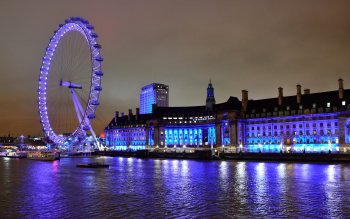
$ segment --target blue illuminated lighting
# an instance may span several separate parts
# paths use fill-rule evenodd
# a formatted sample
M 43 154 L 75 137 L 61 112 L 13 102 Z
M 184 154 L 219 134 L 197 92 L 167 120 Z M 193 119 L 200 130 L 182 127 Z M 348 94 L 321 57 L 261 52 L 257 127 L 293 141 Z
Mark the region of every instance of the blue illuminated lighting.
M 223 122 L 222 120 L 222 131 L 221 129 L 222 137 L 221 135 L 222 143 L 225 147 L 226 146 L 230 145 L 231 141 L 230 143 L 230 128 L 228 124 L 228 121 L 224 120 Z
M 134 150 L 141 150 L 145 149 L 145 146 L 115 146 L 111 147 L 111 149 L 119 151 Z
M 298 115 L 288 116 L 284 116 L 261 118 L 254 118 L 246 119 L 245 121 L 249 122 L 253 122 L 269 120 L 274 121 L 281 120 L 285 119 L 284 120 L 298 119 L 300 121 L 304 119 L 310 119 L 318 117 L 335 117 L 339 115 L 338 113 L 320 113 L 316 114 L 308 114 Z
M 350 118 L 348 118 L 345 123 L 345 127 L 344 131 L 345 137 L 345 143 L 349 144 L 350 142 Z
M 163 116 L 164 123 L 160 126 L 155 126 L 127 128 L 117 128 L 106 131 L 106 143 L 110 146 L 137 146 L 170 147 L 201 147 L 210 146 L 221 147 L 225 146 L 234 147 L 239 147 L 241 151 L 254 152 L 268 152 L 279 153 L 280 151 L 287 152 L 326 152 L 330 151 L 338 152 L 343 143 L 340 138 L 343 127 L 344 129 L 345 143 L 350 143 L 350 118 L 343 122 L 339 119 L 339 113 L 321 113 L 319 114 L 309 114 L 261 118 L 241 119 L 237 121 L 237 132 L 235 125 L 232 120 L 226 120 L 226 115 L 224 115 L 224 120 L 214 122 L 210 120 L 201 121 L 195 124 L 186 124 L 172 123 L 173 118 L 184 118 L 180 115 L 175 116 L 173 115 Z M 172 120 L 167 123 L 168 119 Z M 236 135 L 238 139 L 234 139 Z
M 168 86 L 161 84 L 153 83 L 142 87 L 140 95 L 140 114 L 148 114 L 152 113 L 152 105 L 155 104 L 158 106 L 168 107 L 169 103 L 168 102 Z
M 148 86 L 142 89 L 140 97 L 140 114 L 147 114 L 152 113 L 152 104 L 156 104 L 156 93 L 152 86 L 148 87 Z
M 216 144 L 216 140 L 215 129 L 214 125 L 208 125 L 206 126 L 195 126 L 173 127 L 165 127 L 165 144 L 168 146 L 197 146 L 210 145 L 214 145 Z
M 214 89 L 212 85 L 211 80 L 209 84 L 208 83 L 207 93 L 207 97 L 214 97 Z
M 307 152 L 338 151 L 339 149 L 339 133 L 338 114 L 334 113 L 327 113 L 323 114 L 315 114 L 292 116 L 265 118 L 257 118 L 245 120 L 245 130 L 243 130 L 245 134 L 238 136 L 240 142 L 242 142 L 246 151 L 259 152 L 257 151 L 273 152 L 277 152 L 281 150 L 300 152 L 304 150 Z M 345 133 L 347 141 L 350 141 L 349 134 L 349 130 Z M 241 128 L 244 126 L 238 126 Z
M 120 146 L 145 146 L 146 144 L 146 135 L 145 128 L 135 127 L 137 128 L 122 128 L 109 130 L 105 130 L 106 140 L 106 145 L 111 147 Z
M 148 143 L 148 145 L 153 146 L 154 146 L 154 128 L 150 128 L 148 136 L 149 136 Z
M 277 152 L 284 151 L 303 152 L 305 149 L 305 152 L 328 152 L 330 149 L 333 153 L 335 151 L 339 151 L 339 145 L 337 144 L 298 144 L 287 146 L 288 145 L 274 144 L 260 144 L 258 145 L 246 145 L 245 147 L 245 151 L 248 152 Z

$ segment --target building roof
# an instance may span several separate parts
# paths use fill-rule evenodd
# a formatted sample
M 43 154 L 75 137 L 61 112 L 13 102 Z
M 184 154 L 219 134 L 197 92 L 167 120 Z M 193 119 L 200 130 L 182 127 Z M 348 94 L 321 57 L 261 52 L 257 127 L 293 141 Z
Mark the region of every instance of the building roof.
M 146 85 L 141 88 L 141 92 L 143 90 L 145 90 L 149 88 L 156 88 L 156 90 L 159 86 L 159 89 L 168 89 L 169 86 L 164 84 L 158 83 L 152 83 L 147 85 Z
M 185 117 L 200 116 L 215 115 L 219 111 L 230 111 L 235 110 L 239 111 L 241 107 L 240 101 L 235 97 L 230 97 L 225 103 L 215 104 L 214 111 L 210 111 L 206 110 L 206 105 L 200 106 L 174 107 L 155 107 L 153 113 L 149 114 L 140 114 L 137 116 L 133 114 L 129 116 L 127 115 L 121 116 L 117 118 L 117 121 L 113 118 L 107 127 L 121 126 L 128 125 L 145 124 L 149 120 L 160 119 L 164 117 Z
M 297 95 L 283 97 L 281 106 L 278 102 L 278 97 L 274 98 L 255 100 L 249 100 L 247 107 L 246 114 L 249 115 L 259 114 L 259 116 L 277 116 L 276 111 L 283 112 L 289 111 L 286 113 L 278 113 L 279 116 L 305 113 L 304 111 L 298 112 L 296 111 L 303 109 L 312 109 L 311 113 L 330 112 L 336 112 L 345 110 L 349 108 L 350 98 L 350 89 L 346 89 L 342 99 L 339 98 L 339 90 L 324 92 L 306 94 L 302 94 L 300 105 L 297 101 Z M 225 103 L 215 104 L 213 111 L 208 111 L 205 105 L 199 106 L 175 107 L 155 107 L 153 113 L 149 114 L 129 115 L 131 116 L 125 115 L 117 118 L 117 123 L 114 117 L 107 127 L 143 124 L 150 120 L 160 119 L 166 117 L 178 117 L 207 116 L 215 116 L 218 112 L 233 111 L 240 112 L 242 107 L 242 102 L 236 97 L 231 96 Z M 345 101 L 345 106 L 342 102 Z M 250 116 L 250 118 L 256 118 L 254 117 Z
M 282 105 L 278 105 L 278 97 L 274 98 L 265 99 L 257 100 L 248 100 L 247 113 L 252 113 L 253 109 L 256 112 L 264 112 L 264 108 L 266 112 L 272 112 L 278 110 L 286 110 L 288 106 L 290 110 L 299 110 L 301 105 L 303 109 L 310 109 L 312 108 L 327 107 L 327 103 L 330 103 L 330 107 L 342 107 L 342 101 L 346 101 L 346 105 L 350 103 L 350 89 L 346 89 L 348 90 L 344 90 L 344 95 L 343 99 L 339 99 L 339 90 L 325 92 L 305 94 L 301 94 L 301 103 L 297 103 L 297 95 L 291 96 L 286 96 L 282 98 Z M 315 107 L 314 106 L 315 103 Z
M 214 109 L 213 111 L 209 111 L 207 110 L 205 105 L 201 106 L 176 107 L 157 107 L 154 112 L 154 116 L 158 117 L 171 116 L 181 116 L 185 117 L 187 116 L 204 115 L 210 115 L 214 114 L 219 111 L 238 110 L 240 110 L 241 104 L 237 97 L 233 97 L 231 96 L 226 102 L 218 104 L 215 104 Z
M 119 116 L 116 121 L 115 118 L 112 119 L 106 128 L 111 127 L 118 126 L 131 125 L 142 124 L 146 124 L 147 120 L 152 119 L 152 114 L 139 114 L 138 116 L 134 114 L 132 115 L 127 115 Z

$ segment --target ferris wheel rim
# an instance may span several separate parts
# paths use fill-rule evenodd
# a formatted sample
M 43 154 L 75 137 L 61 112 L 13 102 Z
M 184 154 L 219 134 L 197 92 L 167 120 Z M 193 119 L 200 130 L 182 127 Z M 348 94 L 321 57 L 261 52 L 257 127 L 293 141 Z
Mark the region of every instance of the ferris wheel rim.
M 97 39 L 98 35 L 94 32 L 93 33 L 94 28 L 87 20 L 79 17 L 72 17 L 66 20 L 64 24 L 60 24 L 58 29 L 54 33 L 54 34 L 50 40 L 45 52 L 40 69 L 40 73 L 38 87 L 38 110 L 42 127 L 46 137 L 48 137 L 53 143 L 62 144 L 72 137 L 77 137 L 85 135 L 84 127 L 90 126 L 90 122 L 94 117 L 97 108 L 99 104 L 99 96 L 102 89 L 101 85 L 102 71 L 102 63 L 103 59 L 100 53 L 101 46 L 98 44 Z M 78 31 L 85 39 L 90 49 L 91 65 L 91 82 L 88 101 L 84 113 L 83 118 L 77 128 L 68 136 L 64 136 L 58 135 L 52 127 L 49 120 L 47 104 L 47 93 L 46 93 L 51 64 L 54 56 L 56 48 L 59 44 L 61 39 L 68 33 L 72 31 Z

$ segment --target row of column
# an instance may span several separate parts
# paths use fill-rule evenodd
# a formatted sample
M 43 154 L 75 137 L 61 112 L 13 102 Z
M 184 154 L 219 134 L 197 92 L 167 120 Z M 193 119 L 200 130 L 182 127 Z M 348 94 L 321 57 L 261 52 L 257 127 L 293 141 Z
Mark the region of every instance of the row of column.
M 238 146 L 237 133 L 237 121 L 228 121 L 226 122 L 220 122 L 210 125 L 194 126 L 164 127 L 159 127 L 155 126 L 146 128 L 146 141 L 149 146 L 158 146 L 162 147 L 167 146 L 181 146 L 185 145 L 210 147 L 211 146 Z
M 137 142 L 137 145 L 157 146 L 161 147 L 170 146 L 195 146 L 212 147 L 225 145 L 226 146 L 233 145 L 237 146 L 237 125 L 235 121 L 228 121 L 226 122 L 219 122 L 212 124 L 205 124 L 201 125 L 169 127 L 165 126 L 148 126 L 143 129 L 144 134 L 135 134 L 133 128 L 127 131 L 123 129 L 116 129 L 106 130 L 106 145 L 111 146 L 122 145 L 124 142 L 128 147 L 129 145 Z M 116 137 L 114 132 L 119 130 L 118 134 L 123 136 L 118 136 L 118 140 Z

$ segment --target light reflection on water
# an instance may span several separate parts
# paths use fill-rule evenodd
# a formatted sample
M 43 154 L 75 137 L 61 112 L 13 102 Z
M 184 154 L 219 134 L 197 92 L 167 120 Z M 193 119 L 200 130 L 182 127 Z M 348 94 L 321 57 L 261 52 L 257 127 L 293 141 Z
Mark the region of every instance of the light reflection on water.
M 221 161 L 163 160 L 125 158 L 105 158 L 64 159 L 53 162 L 44 162 L 21 159 L 0 159 L 0 218 L 55 218 L 59 217 L 68 218 L 165 218 L 235 218 L 239 217 L 262 218 L 350 218 L 350 192 L 349 165 L 341 164 L 307 164 Z M 81 169 L 74 166 L 79 163 L 88 162 L 96 160 L 110 164 L 110 169 Z

